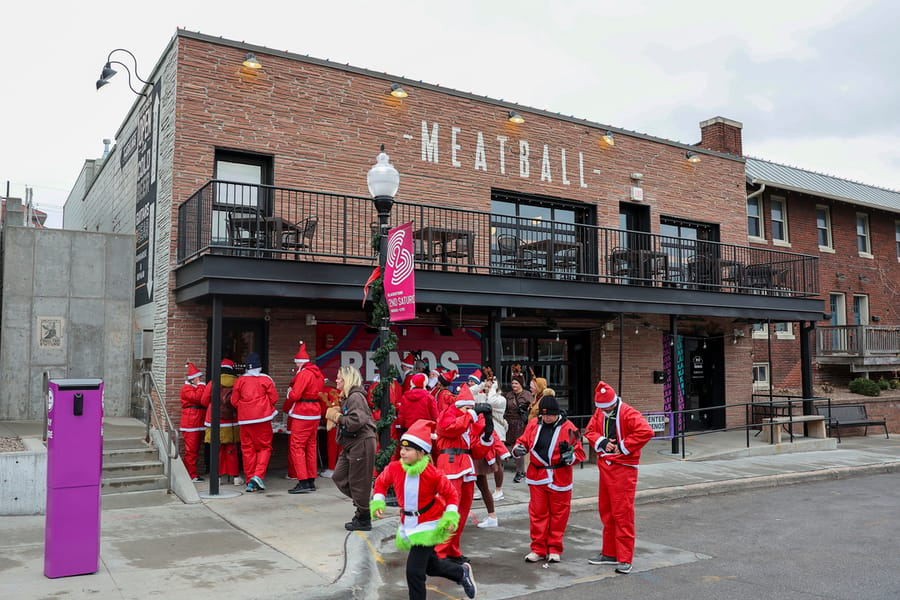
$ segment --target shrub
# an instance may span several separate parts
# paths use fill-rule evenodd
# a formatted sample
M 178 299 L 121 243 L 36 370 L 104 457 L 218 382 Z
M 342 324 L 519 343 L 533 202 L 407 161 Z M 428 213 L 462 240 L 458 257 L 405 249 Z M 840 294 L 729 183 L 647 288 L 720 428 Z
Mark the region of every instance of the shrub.
M 889 381 L 889 387 L 892 389 L 900 389 L 900 379 L 894 378 Z
M 878 387 L 879 385 L 880 390 L 885 390 L 889 389 L 890 385 L 888 380 L 886 378 L 882 377 L 877 381 Z
M 869 396 L 879 396 L 881 389 L 878 383 L 870 379 L 860 377 L 851 381 L 849 385 L 849 390 L 854 393 Z

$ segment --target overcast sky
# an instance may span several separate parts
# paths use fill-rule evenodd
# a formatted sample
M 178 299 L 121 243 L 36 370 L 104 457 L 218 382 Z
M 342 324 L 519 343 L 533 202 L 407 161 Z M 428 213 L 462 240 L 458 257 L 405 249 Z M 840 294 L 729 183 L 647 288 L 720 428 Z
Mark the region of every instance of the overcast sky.
M 110 50 L 125 47 L 137 56 L 138 75 L 146 79 L 177 27 L 393 74 L 686 143 L 699 141 L 699 121 L 718 115 L 743 122 L 744 154 L 886 188 L 900 189 L 900 3 L 895 0 L 758 0 L 754 2 L 721 0 L 680 2 L 661 0 L 472 0 L 304 2 L 168 1 L 133 4 L 100 0 L 84 3 L 33 0 L 5 7 L 0 46 L 7 61 L 0 110 L 0 195 L 23 196 L 26 184 L 34 189 L 35 206 L 50 213 L 49 225 L 60 226 L 62 206 L 86 159 L 102 156 L 104 138 L 113 138 L 134 100 L 123 71 L 100 91 L 94 85 Z

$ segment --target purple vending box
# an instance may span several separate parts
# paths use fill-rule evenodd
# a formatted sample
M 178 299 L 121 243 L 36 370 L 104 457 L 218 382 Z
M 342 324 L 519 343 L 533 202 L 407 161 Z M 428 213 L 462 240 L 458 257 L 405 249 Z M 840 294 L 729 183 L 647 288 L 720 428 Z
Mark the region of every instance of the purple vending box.
M 54 379 L 49 382 L 47 449 L 47 485 L 44 574 L 49 578 L 95 573 L 98 569 L 100 541 L 100 498 L 103 434 L 103 382 L 99 379 Z

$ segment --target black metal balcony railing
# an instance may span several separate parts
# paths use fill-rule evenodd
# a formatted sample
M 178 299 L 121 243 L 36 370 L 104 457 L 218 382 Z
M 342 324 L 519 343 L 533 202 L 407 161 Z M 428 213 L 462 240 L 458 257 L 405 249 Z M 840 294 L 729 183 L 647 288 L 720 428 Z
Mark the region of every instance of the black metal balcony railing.
M 593 225 L 525 218 L 396 201 L 391 216 L 392 225 L 413 222 L 416 268 L 513 277 L 529 277 L 771 295 L 802 297 L 818 295 L 817 258 L 807 255 L 600 227 Z M 212 180 L 178 207 L 177 257 L 180 264 L 204 253 L 212 254 L 355 264 L 374 264 L 376 257 L 370 241 L 377 228 L 377 216 L 370 198 Z
M 897 357 L 900 353 L 900 327 L 890 326 L 845 325 L 841 326 L 816 326 L 816 352 L 818 356 L 849 356 L 866 358 L 871 357 Z

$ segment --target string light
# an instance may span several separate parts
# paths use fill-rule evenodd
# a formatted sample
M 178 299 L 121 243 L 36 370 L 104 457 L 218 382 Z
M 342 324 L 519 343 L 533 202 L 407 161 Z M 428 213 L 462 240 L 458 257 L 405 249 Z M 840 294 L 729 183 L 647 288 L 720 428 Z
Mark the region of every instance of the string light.
M 605 338 L 606 336 L 606 332 L 607 331 L 603 330 L 601 332 L 601 338 Z
M 639 333 L 639 328 L 637 327 L 635 327 L 635 335 L 638 335 Z

